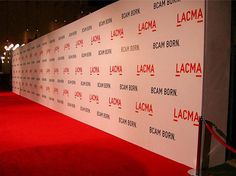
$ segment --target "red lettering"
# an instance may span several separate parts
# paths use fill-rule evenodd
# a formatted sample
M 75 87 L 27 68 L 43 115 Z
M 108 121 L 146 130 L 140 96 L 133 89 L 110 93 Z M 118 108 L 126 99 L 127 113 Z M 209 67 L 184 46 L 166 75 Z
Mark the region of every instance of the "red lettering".
M 113 40 L 113 37 L 117 37 L 120 36 L 120 38 L 123 38 L 124 33 L 123 28 L 119 28 L 121 29 L 118 29 L 111 31 L 111 40 Z
M 91 45 L 95 42 L 100 43 L 101 40 L 100 35 L 94 35 L 96 36 L 92 36 L 91 39 Z
M 177 122 L 179 120 L 188 121 L 190 121 L 194 124 L 192 125 L 198 126 L 199 118 L 198 112 L 190 111 L 191 110 L 182 109 L 176 110 L 178 109 L 174 108 L 173 115 L 173 120 Z
M 75 98 L 78 97 L 81 99 L 82 99 L 82 93 L 78 91 L 76 91 L 75 94 Z
M 54 74 L 59 72 L 59 69 L 58 68 L 54 68 Z
M 154 76 L 155 74 L 155 69 L 153 64 L 144 64 L 142 65 L 137 65 L 137 75 L 140 75 L 140 73 L 150 73 L 151 76 Z
M 54 88 L 54 93 L 58 93 L 58 88 Z
M 153 113 L 153 111 L 152 104 L 145 103 L 139 102 L 140 103 L 136 102 L 136 110 L 139 111 L 139 110 L 142 111 L 146 112 Z
M 99 97 L 96 95 L 89 95 L 89 98 L 90 102 L 93 101 L 95 101 L 98 105 L 99 101 Z
M 120 65 L 113 65 L 115 66 L 110 66 L 109 72 L 110 70 L 110 75 L 112 75 L 112 73 L 119 73 L 119 75 L 122 75 L 122 66 Z
M 51 50 L 52 49 L 47 49 L 46 55 L 47 54 L 49 54 Z
M 54 48 L 54 52 L 59 52 L 59 46 L 57 46 Z
M 43 55 L 43 50 L 41 50 L 39 54 L 40 56 Z
M 83 40 L 81 39 L 82 40 L 77 40 L 76 44 L 76 48 L 81 45 L 82 48 L 83 46 Z
M 199 9 L 195 9 L 189 10 L 185 12 L 182 12 L 181 16 L 178 12 L 177 17 L 177 27 L 181 26 L 181 23 L 186 22 L 192 21 L 195 20 L 198 22 L 196 23 L 203 22 L 203 15 L 202 10 L 200 7 Z
M 65 67 L 63 71 L 63 73 L 68 73 L 69 75 L 69 68 Z
M 121 108 L 121 100 L 117 98 L 113 98 L 109 97 L 109 106 L 113 105 L 118 106 Z
M 64 43 L 64 50 L 68 49 L 69 51 L 70 49 L 70 43 L 66 43 L 65 45 Z
M 142 31 L 151 30 L 152 32 L 156 31 L 156 27 L 157 29 L 156 25 L 156 21 L 154 20 L 149 20 L 151 21 L 146 21 L 139 24 L 138 27 L 139 34 L 141 34 Z
M 76 67 L 75 70 L 75 74 L 80 73 L 82 76 L 82 67 Z
M 202 74 L 202 70 L 201 65 L 200 63 L 182 63 L 181 65 L 180 63 L 180 67 L 177 63 L 176 66 L 176 76 L 182 74 L 180 73 L 190 74 L 194 73 L 195 74 Z
M 69 91 L 66 89 L 63 90 L 63 95 L 65 95 L 69 96 Z
M 98 75 L 99 75 L 99 67 L 95 66 L 96 67 L 90 67 L 90 75 L 92 75 L 94 73 Z

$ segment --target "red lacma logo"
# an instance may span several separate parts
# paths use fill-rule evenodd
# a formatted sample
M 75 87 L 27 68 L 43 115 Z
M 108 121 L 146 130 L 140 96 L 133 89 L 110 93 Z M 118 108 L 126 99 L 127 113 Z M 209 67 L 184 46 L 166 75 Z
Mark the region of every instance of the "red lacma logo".
M 89 102 L 96 102 L 96 104 L 99 104 L 99 96 L 98 95 L 90 94 L 89 97 Z
M 58 68 L 54 68 L 54 74 L 58 74 L 59 73 L 59 69 Z
M 76 41 L 76 48 L 80 47 L 79 46 L 83 47 L 84 41 L 83 43 L 83 39 L 80 39 Z
M 56 52 L 59 52 L 59 46 L 55 46 L 54 50 L 54 54 Z
M 69 68 L 67 67 L 66 66 L 63 70 L 63 74 L 69 74 Z
M 101 38 L 100 35 L 95 35 L 91 37 L 91 45 L 93 45 L 95 43 L 100 43 L 101 42 Z
M 80 98 L 78 99 L 82 100 L 82 92 L 78 91 L 76 91 L 75 94 L 75 98 Z
M 185 109 L 180 109 L 174 108 L 173 113 L 173 120 L 176 122 L 183 121 L 189 123 L 191 123 L 195 126 L 199 126 L 199 116 L 198 112 L 193 111 Z
M 59 91 L 58 88 L 54 88 L 53 92 L 56 94 L 58 94 Z
M 182 24 L 192 21 L 197 21 L 195 22 L 199 23 L 203 22 L 203 16 L 202 9 L 200 8 L 198 9 L 192 9 L 185 12 L 179 13 L 177 15 L 177 25 L 175 26 L 179 27 L 183 25 Z
M 64 52 L 67 48 L 67 50 L 70 50 L 70 43 L 66 43 L 65 45 L 64 43 Z
M 40 56 L 43 55 L 43 51 L 42 49 L 39 53 Z
M 113 97 L 109 97 L 109 106 L 115 106 L 119 108 L 120 110 L 122 108 L 121 101 L 121 99 Z
M 176 67 L 176 75 L 174 76 L 179 77 L 184 74 L 187 75 L 195 75 L 197 77 L 202 77 L 202 71 L 201 64 L 199 63 L 182 63 L 178 64 L 177 62 Z
M 50 54 L 51 50 L 52 49 L 47 49 L 46 54 L 46 55 Z
M 123 75 L 121 74 L 123 74 L 122 67 L 121 65 L 114 65 L 112 66 L 109 67 L 110 74 L 109 72 L 110 75 L 115 74 Z
M 68 97 L 69 96 L 69 92 L 68 89 L 64 89 L 63 92 L 63 96 L 67 96 Z
M 78 74 L 82 75 L 83 74 L 82 69 L 82 67 L 76 67 L 75 70 L 75 74 Z
M 48 92 L 50 92 L 50 87 L 48 85 L 46 88 L 47 93 Z
M 150 30 L 150 31 L 155 32 L 157 30 L 156 21 L 154 20 L 147 20 L 149 21 L 145 21 L 143 22 L 138 24 L 138 34 L 142 34 L 142 32 Z
M 111 40 L 112 40 L 116 37 L 118 37 L 123 38 L 124 36 L 124 32 L 123 28 L 118 28 L 120 29 L 116 29 L 112 31 L 111 32 Z
M 153 64 L 140 64 L 142 65 L 137 65 L 136 75 L 139 76 L 142 74 L 149 74 L 151 76 L 155 76 L 155 68 Z
M 92 66 L 94 67 L 90 67 L 90 75 L 99 75 L 100 73 L 99 67 L 97 66 Z
M 145 112 L 148 113 L 149 116 L 153 116 L 153 109 L 152 104 L 141 102 L 136 102 L 135 111 L 137 113 L 141 112 Z
M 46 71 L 46 74 L 50 74 L 50 69 L 49 67 Z

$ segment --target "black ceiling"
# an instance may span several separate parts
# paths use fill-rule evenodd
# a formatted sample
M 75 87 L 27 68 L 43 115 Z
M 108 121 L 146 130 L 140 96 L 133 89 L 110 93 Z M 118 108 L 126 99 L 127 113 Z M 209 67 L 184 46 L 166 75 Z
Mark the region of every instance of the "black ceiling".
M 8 40 L 8 44 L 12 43 L 16 44 L 17 43 L 22 44 L 24 40 L 24 32 L 28 30 L 28 32 L 38 37 L 47 33 L 50 32 L 50 25 L 54 24 L 60 26 L 67 24 L 80 18 L 109 4 L 117 0 L 106 0 L 101 1 L 91 0 L 64 1 L 43 1 L 39 0 L 37 1 L 0 1 L 0 20 L 1 24 L 0 31 L 0 55 L 2 55 L 4 48 Z

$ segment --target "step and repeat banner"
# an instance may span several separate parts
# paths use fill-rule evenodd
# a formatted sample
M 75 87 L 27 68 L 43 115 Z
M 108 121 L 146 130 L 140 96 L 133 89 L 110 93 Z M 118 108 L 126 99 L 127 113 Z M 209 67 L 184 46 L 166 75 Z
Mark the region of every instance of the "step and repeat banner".
M 17 49 L 13 54 L 13 92 L 71 117 L 149 150 L 195 169 L 196 164 L 198 133 L 198 121 L 201 114 L 204 46 L 204 18 L 205 12 L 204 1 L 163 0 L 159 1 L 138 1 L 119 1 L 59 29 L 39 38 L 28 44 Z

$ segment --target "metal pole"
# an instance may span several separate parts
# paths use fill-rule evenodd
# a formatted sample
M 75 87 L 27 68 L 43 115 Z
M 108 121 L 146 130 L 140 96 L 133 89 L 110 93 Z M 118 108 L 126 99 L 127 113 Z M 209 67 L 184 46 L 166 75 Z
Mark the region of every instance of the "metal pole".
M 196 169 L 196 175 L 200 175 L 201 165 L 201 148 L 202 140 L 201 142 L 202 138 L 202 131 L 203 117 L 200 117 L 199 122 L 198 138 L 198 147 L 197 154 Z
M 192 176 L 199 176 L 201 173 L 201 148 L 202 140 L 201 142 L 202 138 L 202 131 L 203 117 L 200 117 L 199 122 L 198 138 L 197 154 L 196 167 L 196 169 L 192 169 L 188 171 L 188 174 Z

